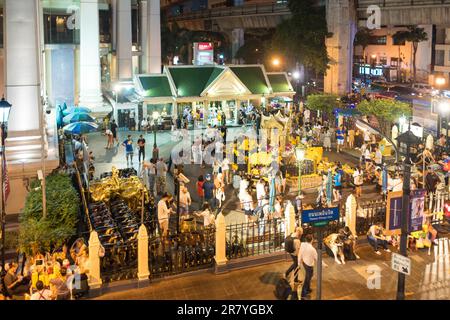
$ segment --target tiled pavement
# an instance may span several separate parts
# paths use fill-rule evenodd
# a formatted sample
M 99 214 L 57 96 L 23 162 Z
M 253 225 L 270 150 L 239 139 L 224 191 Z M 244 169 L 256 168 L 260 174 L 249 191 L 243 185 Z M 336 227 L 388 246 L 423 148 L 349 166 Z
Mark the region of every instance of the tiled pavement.
M 147 288 L 105 294 L 99 299 L 253 299 L 258 300 L 275 298 L 273 292 L 276 282 L 289 265 L 288 261 L 260 266 L 219 275 L 208 273 L 189 275 L 174 279 L 166 279 L 153 283 Z M 324 268 L 323 277 L 323 299 L 391 299 L 395 298 L 397 274 L 390 269 L 390 254 L 385 253 L 381 256 L 375 255 L 369 247 L 362 247 L 357 250 L 362 259 L 357 261 L 351 261 L 344 265 L 337 265 L 331 258 L 324 256 L 324 261 L 329 266 Z M 450 264 L 448 252 L 448 241 L 447 246 L 441 245 L 446 254 L 428 256 L 426 252 L 420 252 L 412 254 L 413 268 L 411 276 L 407 276 L 407 291 L 414 293 L 407 298 L 416 299 L 450 299 Z M 89 138 L 89 145 L 96 157 L 96 175 L 111 170 L 112 165 L 122 168 L 127 167 L 122 146 L 115 150 L 104 150 L 105 138 L 98 134 L 91 134 Z M 238 206 L 238 200 L 232 195 L 231 186 L 226 201 L 226 209 L 225 213 L 227 220 L 235 222 L 242 220 L 241 212 L 235 211 Z M 170 151 L 176 143 L 171 140 L 169 131 L 157 134 L 157 139 L 160 150 L 160 155 L 167 159 Z M 192 180 L 189 187 L 195 203 L 196 198 L 194 184 L 197 176 L 210 171 L 199 166 L 185 166 L 186 175 Z M 371 290 L 366 287 L 369 275 L 367 271 L 368 267 L 376 268 L 377 265 L 381 271 L 381 288 Z M 351 163 L 355 164 L 355 158 L 345 153 L 324 153 L 330 160 Z M 145 135 L 148 143 L 146 148 L 147 160 L 151 154 L 153 142 L 153 134 Z M 363 193 L 366 199 L 375 197 L 373 186 L 367 186 Z M 168 190 L 173 192 L 173 181 L 169 175 L 168 180 Z M 119 141 L 123 141 L 129 132 L 119 132 Z M 306 201 L 312 201 L 315 197 L 315 192 L 307 195 Z M 238 129 L 230 129 L 228 135 L 235 135 Z M 140 133 L 132 132 L 135 142 Z M 136 155 L 133 167 L 138 168 Z M 316 284 L 314 277 L 313 290 Z M 315 299 L 315 291 L 311 297 Z
M 171 279 L 163 279 L 158 282 L 152 283 L 146 288 L 130 290 L 122 292 L 108 293 L 98 298 L 102 300 L 124 300 L 128 299 L 139 300 L 234 300 L 246 299 L 255 300 L 270 300 L 275 299 L 274 293 L 275 283 L 289 266 L 290 262 L 279 262 L 217 275 L 208 272 Z M 355 261 L 350 261 L 343 265 L 336 264 L 334 260 L 324 254 L 324 261 L 326 265 L 323 269 L 322 299 L 329 300 L 371 300 L 396 299 L 397 274 L 390 269 L 390 263 L 391 253 L 383 252 L 381 256 L 375 255 L 370 247 L 364 246 L 356 250 L 362 259 Z M 412 265 L 412 273 L 406 280 L 406 287 L 407 299 L 450 299 L 450 257 L 448 249 L 448 239 L 444 239 L 429 256 L 426 250 L 411 253 Z M 368 268 L 375 270 L 378 266 L 381 275 L 379 288 L 369 289 L 367 283 L 377 284 L 370 279 L 374 276 L 368 272 Z M 312 290 L 312 299 L 316 299 L 316 273 L 313 279 Z

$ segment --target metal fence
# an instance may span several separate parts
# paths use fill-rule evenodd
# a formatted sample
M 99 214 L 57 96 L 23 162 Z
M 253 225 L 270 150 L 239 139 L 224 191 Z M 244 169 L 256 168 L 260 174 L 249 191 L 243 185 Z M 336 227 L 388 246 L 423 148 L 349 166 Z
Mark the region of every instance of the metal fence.
M 107 243 L 102 245 L 105 249 L 105 254 L 103 258 L 101 258 L 101 273 L 102 281 L 105 283 L 122 280 L 133 279 L 137 278 L 137 267 L 138 263 L 137 258 L 137 249 L 138 247 L 137 240 L 121 245 Z
M 284 219 L 274 219 L 272 220 L 258 220 L 260 221 L 228 225 L 226 228 L 226 255 L 228 259 L 234 259 L 271 253 L 284 250 L 285 229 L 286 227 Z
M 386 201 L 371 201 L 361 204 L 361 210 L 357 210 L 356 227 L 356 231 L 358 235 L 362 235 L 367 233 L 371 225 L 379 223 L 385 223 L 386 219 Z
M 204 269 L 212 268 L 214 264 L 215 246 L 215 227 L 209 227 L 193 231 L 187 232 L 183 232 L 167 237 L 156 236 L 149 239 L 149 266 L 152 279 L 189 272 Z

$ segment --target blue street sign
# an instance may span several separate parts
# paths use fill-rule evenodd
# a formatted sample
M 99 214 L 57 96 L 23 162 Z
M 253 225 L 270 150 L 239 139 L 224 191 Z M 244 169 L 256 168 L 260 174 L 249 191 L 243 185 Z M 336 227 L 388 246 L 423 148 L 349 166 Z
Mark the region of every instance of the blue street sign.
M 329 222 L 331 221 L 338 220 L 339 218 L 339 208 L 337 207 L 331 207 L 333 208 L 328 208 L 308 210 L 303 210 L 302 213 L 302 223 L 308 223 L 318 225 L 325 225 Z

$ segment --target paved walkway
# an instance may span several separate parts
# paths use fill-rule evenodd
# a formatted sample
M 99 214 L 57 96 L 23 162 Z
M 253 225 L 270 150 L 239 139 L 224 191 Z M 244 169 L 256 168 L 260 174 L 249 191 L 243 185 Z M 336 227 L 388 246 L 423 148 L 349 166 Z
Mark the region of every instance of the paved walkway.
M 271 300 L 276 299 L 273 292 L 277 281 L 289 266 L 290 262 L 280 262 L 231 272 L 219 275 L 212 274 L 208 272 L 176 278 L 156 282 L 145 288 L 106 294 L 96 299 L 105 300 L 229 300 Z M 390 269 L 391 253 L 383 252 L 381 256 L 377 256 L 369 246 L 362 246 L 356 250 L 362 259 L 355 261 L 349 261 L 344 265 L 338 265 L 329 257 L 323 254 L 325 265 L 323 271 L 322 300 L 372 300 L 395 299 L 397 287 L 397 273 Z M 406 278 L 406 287 L 407 299 L 425 300 L 430 299 L 450 299 L 450 257 L 448 249 L 449 243 L 448 239 L 442 239 L 429 256 L 426 251 L 415 252 L 410 255 L 412 262 L 412 274 Z M 313 279 L 311 299 L 316 299 L 316 273 Z M 372 272 L 379 272 L 380 279 Z

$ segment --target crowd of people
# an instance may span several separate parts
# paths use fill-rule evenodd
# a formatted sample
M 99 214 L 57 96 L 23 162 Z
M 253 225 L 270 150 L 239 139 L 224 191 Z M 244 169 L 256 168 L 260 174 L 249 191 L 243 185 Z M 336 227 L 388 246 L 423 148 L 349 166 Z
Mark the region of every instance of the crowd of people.
M 76 299 L 84 296 L 89 292 L 88 277 L 90 266 L 89 259 L 88 248 L 80 238 L 72 246 L 70 250 L 64 245 L 52 254 L 43 254 L 38 252 L 33 255 L 28 257 L 23 254 L 18 262 L 11 262 L 6 264 L 5 269 L 5 274 L 1 279 L 0 288 L 0 299 L 35 300 L 65 300 Z

